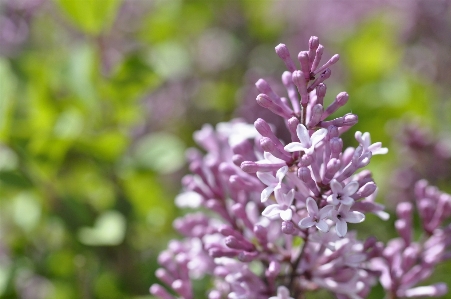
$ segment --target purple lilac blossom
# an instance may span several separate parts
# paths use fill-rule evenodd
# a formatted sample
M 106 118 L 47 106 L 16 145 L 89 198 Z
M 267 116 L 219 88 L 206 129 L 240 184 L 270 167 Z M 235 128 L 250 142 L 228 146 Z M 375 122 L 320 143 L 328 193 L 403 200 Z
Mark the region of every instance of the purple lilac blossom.
M 350 96 L 343 92 L 324 110 L 325 82 L 331 75 L 330 66 L 337 62 L 339 56 L 335 55 L 321 67 L 322 46 L 317 37 L 311 37 L 308 50 L 298 54 L 300 69 L 296 67 L 286 46 L 281 44 L 276 47 L 276 52 L 289 70 L 281 76 L 289 98 L 278 95 L 264 79 L 257 80 L 256 87 L 262 93 L 256 97 L 258 104 L 284 119 L 291 141 L 287 144 L 275 134 L 270 124 L 262 119 L 255 121 L 254 128 L 240 120 L 218 124 L 216 128 L 206 125 L 193 136 L 196 142 L 207 152 L 205 156 L 194 150 L 189 151 L 188 158 L 193 174 L 183 178 L 184 191 L 178 201 L 181 206 L 196 208 L 200 205 L 205 213 L 191 213 L 174 221 L 174 227 L 186 238 L 180 241 L 172 241 L 159 258 L 160 268 L 156 274 L 172 291 L 173 295 L 157 284 L 150 288 L 151 294 L 163 299 L 194 299 L 191 280 L 207 275 L 214 281 L 208 295 L 208 299 L 282 299 L 301 298 L 305 293 L 323 288 L 331 292 L 338 298 L 365 298 L 379 277 L 387 291 L 406 297 L 421 295 L 437 296 L 446 291 L 446 286 L 440 284 L 427 287 L 414 287 L 422 278 L 412 277 L 409 269 L 418 259 L 407 259 L 403 265 L 407 271 L 403 280 L 390 276 L 403 256 L 391 260 L 394 255 L 403 253 L 401 248 L 410 246 L 408 208 L 399 207 L 397 228 L 403 238 L 390 241 L 386 248 L 373 237 L 360 242 L 353 231 L 348 231 L 348 223 L 359 223 L 365 220 L 365 213 L 373 213 L 387 220 L 383 206 L 373 202 L 377 188 L 368 169 L 357 172 L 369 164 L 373 154 L 387 153 L 380 143 L 371 144 L 369 133 L 356 133 L 357 147 L 344 147 L 340 136 L 357 122 L 357 116 L 350 113 L 332 120 L 325 119 L 345 104 Z M 424 263 L 429 266 L 450 256 L 446 249 L 450 241 L 446 234 L 451 228 L 439 230 L 442 220 L 451 214 L 449 196 L 420 182 L 416 189 L 419 205 L 425 209 L 420 215 L 425 229 L 432 239 L 423 249 Z M 412 255 L 420 252 L 414 245 Z M 194 197 L 195 204 L 185 203 Z M 432 212 L 442 206 L 443 212 Z

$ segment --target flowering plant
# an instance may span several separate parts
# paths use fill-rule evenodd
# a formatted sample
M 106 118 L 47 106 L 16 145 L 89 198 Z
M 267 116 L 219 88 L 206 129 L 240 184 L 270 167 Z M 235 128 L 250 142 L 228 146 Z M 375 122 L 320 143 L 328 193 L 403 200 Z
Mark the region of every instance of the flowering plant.
M 358 122 L 357 115 L 349 113 L 334 119 L 327 119 L 349 100 L 346 92 L 339 93 L 331 104 L 324 108 L 326 89 L 325 80 L 331 76 L 330 67 L 339 60 L 339 55 L 335 55 L 320 67 L 320 63 L 324 49 L 317 37 L 310 37 L 308 50 L 299 52 L 300 69 L 297 69 L 286 46 L 281 44 L 274 49 L 289 70 L 281 75 L 288 97 L 279 97 L 264 79 L 257 80 L 256 87 L 261 92 L 256 99 L 258 103 L 284 119 L 292 140 L 286 143 L 275 134 L 274 128 L 263 119 L 257 119 L 253 127 L 238 120 L 218 124 L 215 131 L 209 124 L 194 134 L 195 141 L 208 152 L 204 156 L 197 150 L 190 150 L 187 154 L 192 174 L 183 178 L 185 191 L 175 199 L 178 206 L 198 209 L 202 212 L 190 213 L 174 221 L 174 227 L 186 238 L 171 241 L 167 250 L 161 253 L 158 260 L 162 267 L 156 271 L 156 276 L 173 290 L 174 295 L 159 285 L 152 285 L 150 292 L 161 299 L 194 298 L 191 280 L 208 275 L 213 278 L 213 285 L 208 294 L 208 299 L 283 299 L 304 298 L 307 292 L 326 289 L 339 298 L 365 298 L 379 279 L 389 298 L 405 298 L 441 296 L 448 291 L 444 283 L 417 287 L 418 283 L 429 277 L 437 264 L 450 258 L 451 225 L 443 226 L 443 222 L 451 213 L 451 196 L 420 180 L 415 187 L 416 201 L 425 235 L 417 242 L 413 241 L 412 224 L 413 203 L 405 202 L 398 205 L 396 227 L 400 237 L 384 244 L 373 237 L 358 241 L 355 231 L 348 231 L 348 223 L 359 223 L 365 220 L 365 214 L 373 213 L 385 220 L 389 216 L 382 205 L 374 201 L 377 188 L 370 171 L 364 169 L 374 155 L 388 153 L 379 142 L 371 144 L 370 133 L 355 132 L 357 147 L 344 147 L 341 135 Z

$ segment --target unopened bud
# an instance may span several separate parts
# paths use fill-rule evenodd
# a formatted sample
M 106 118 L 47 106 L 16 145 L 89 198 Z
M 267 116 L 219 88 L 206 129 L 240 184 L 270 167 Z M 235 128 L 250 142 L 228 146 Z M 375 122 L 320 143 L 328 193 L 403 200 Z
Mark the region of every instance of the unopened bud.
M 285 64 L 287 68 L 290 72 L 293 72 L 296 68 L 292 60 L 288 49 L 286 45 L 284 44 L 280 44 L 274 48 L 278 56 L 282 59 Z

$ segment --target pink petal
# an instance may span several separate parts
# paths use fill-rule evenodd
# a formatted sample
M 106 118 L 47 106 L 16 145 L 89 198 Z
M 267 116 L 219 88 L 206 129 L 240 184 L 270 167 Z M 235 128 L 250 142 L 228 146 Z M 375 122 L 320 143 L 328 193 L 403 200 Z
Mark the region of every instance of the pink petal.
M 332 205 L 336 205 L 335 206 L 339 204 L 340 204 L 340 202 L 335 194 L 333 194 L 332 196 L 331 194 L 332 200 Z
M 285 151 L 290 152 L 302 151 L 306 149 L 303 144 L 302 144 L 298 142 L 294 142 L 287 144 L 284 148 Z
M 343 218 L 346 222 L 351 223 L 359 223 L 364 221 L 365 217 L 365 215 L 360 212 L 354 211 L 346 213 L 344 217 Z
M 305 217 L 307 218 L 303 218 L 298 224 L 301 228 L 307 228 L 311 227 L 317 223 L 313 220 L 313 218 L 311 217 Z
M 266 188 L 262 191 L 261 196 L 261 202 L 266 202 L 269 197 L 274 190 L 275 187 L 271 187 L 271 186 Z
M 263 210 L 262 215 L 262 216 L 270 218 L 272 218 L 279 215 L 279 213 L 283 210 L 281 210 L 279 205 L 277 204 L 273 204 L 268 206 Z
M 340 205 L 338 209 L 338 213 L 342 213 L 343 215 L 347 213 L 348 213 L 349 209 L 350 211 L 350 206 L 348 205 L 342 205 L 344 204 Z
M 311 145 L 311 140 L 308 132 L 306 128 L 303 124 L 299 124 L 297 128 L 297 135 L 300 141 L 300 142 L 305 148 L 309 148 Z
M 257 176 L 260 180 L 262 182 L 266 185 L 269 186 L 274 185 L 278 183 L 278 181 L 273 175 L 268 172 L 257 172 L 256 174 Z
M 294 189 L 291 189 L 288 193 L 283 196 L 284 198 L 284 204 L 287 206 L 291 206 L 293 202 L 294 198 Z
M 358 182 L 356 181 L 350 181 L 343 189 L 342 195 L 352 195 L 358 190 L 359 186 Z
M 329 228 L 329 227 L 325 221 L 324 220 L 320 220 L 316 225 L 316 227 L 320 230 L 324 232 L 328 232 Z
M 361 144 L 363 144 L 362 133 L 363 132 L 358 131 L 356 132 L 355 133 L 355 139 Z
M 340 184 L 337 180 L 333 179 L 330 183 L 330 187 L 331 187 L 333 193 L 336 194 L 340 193 L 340 195 L 343 189 L 341 183 Z
M 348 196 L 345 196 L 343 195 L 340 200 L 341 204 L 345 205 L 349 205 L 349 206 L 353 204 L 354 203 L 354 199 Z
M 306 205 L 308 213 L 308 214 L 312 216 L 318 214 L 318 207 L 316 202 L 313 198 L 309 197 L 308 196 Z
M 280 183 L 285 176 L 288 170 L 288 168 L 289 167 L 285 166 L 281 168 L 277 171 L 276 176 L 277 179 L 279 183 Z
M 346 235 L 347 231 L 347 225 L 346 221 L 340 220 L 339 219 L 336 223 L 336 227 L 337 235 L 341 237 L 344 237 Z
M 370 132 L 369 134 L 369 132 L 365 132 L 365 134 L 364 132 L 362 136 L 363 144 L 364 148 L 368 148 L 371 142 Z
M 313 146 L 317 144 L 322 140 L 323 140 L 327 133 L 327 129 L 323 128 L 322 128 L 313 133 L 311 137 L 311 143 Z
M 288 210 L 282 211 L 280 212 L 280 216 L 282 220 L 286 221 L 290 221 L 292 218 L 292 212 L 291 208 L 286 209 Z
M 335 207 L 332 205 L 327 205 L 323 207 L 319 212 L 319 218 L 322 219 L 326 218 L 332 210 L 334 210 Z

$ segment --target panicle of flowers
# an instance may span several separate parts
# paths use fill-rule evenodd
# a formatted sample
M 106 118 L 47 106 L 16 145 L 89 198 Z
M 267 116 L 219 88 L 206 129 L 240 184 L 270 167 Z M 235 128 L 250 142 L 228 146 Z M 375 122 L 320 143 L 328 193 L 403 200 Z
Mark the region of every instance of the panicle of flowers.
M 423 237 L 417 243 L 413 239 L 412 222 L 414 207 L 411 202 L 404 202 L 399 204 L 396 211 L 398 218 L 394 224 L 400 237 L 389 241 L 383 251 L 382 256 L 372 260 L 372 268 L 381 271 L 380 282 L 391 298 L 410 298 L 439 297 L 445 295 L 448 290 L 445 282 L 427 286 L 416 286 L 421 282 L 430 277 L 434 269 L 438 264 L 451 259 L 451 225 L 442 226 L 444 221 L 451 215 L 451 195 L 441 192 L 435 187 L 431 186 L 424 180 L 419 180 L 415 186 L 415 195 L 416 205 L 423 229 Z
M 174 226 L 185 238 L 170 243 L 168 249 L 159 255 L 160 268 L 156 273 L 159 279 L 171 289 L 171 292 L 156 283 L 150 289 L 151 294 L 163 299 L 195 299 L 191 280 L 208 275 L 214 280 L 208 295 L 208 299 L 285 299 L 298 298 L 307 292 L 323 288 L 330 291 L 338 298 L 365 298 L 381 273 L 388 273 L 393 265 L 383 254 L 387 252 L 382 243 L 371 237 L 360 242 L 353 231 L 348 232 L 348 223 L 359 223 L 365 220 L 365 214 L 373 213 L 383 219 L 389 218 L 383 206 L 374 201 L 377 188 L 370 171 L 362 169 L 369 163 L 373 155 L 387 153 L 380 143 L 372 143 L 368 133 L 355 132 L 357 147 L 344 147 L 341 135 L 357 123 L 358 117 L 350 112 L 332 119 L 328 118 L 347 102 L 349 97 L 346 92 L 339 93 L 329 106 L 325 104 L 326 90 L 325 82 L 331 75 L 331 67 L 340 58 L 336 54 L 321 66 L 321 60 L 324 49 L 317 37 L 310 37 L 308 50 L 298 53 L 299 69 L 294 62 L 286 46 L 281 44 L 276 47 L 276 52 L 289 70 L 282 74 L 282 81 L 287 91 L 287 97 L 277 95 L 264 79 L 257 80 L 256 87 L 261 92 L 257 97 L 258 103 L 284 120 L 292 142 L 285 143 L 277 136 L 269 123 L 259 117 L 252 126 L 238 120 L 218 124 L 215 129 L 208 124 L 194 134 L 194 139 L 206 151 L 205 155 L 194 149 L 188 151 L 187 156 L 192 174 L 184 177 L 182 181 L 185 190 L 176 199 L 177 206 L 200 210 L 204 213 L 190 213 L 174 221 Z M 449 214 L 431 215 L 429 207 L 424 209 L 425 229 L 433 236 L 442 219 Z M 404 296 L 413 290 L 409 287 L 400 293 Z M 442 244 L 450 241 L 442 236 Z

